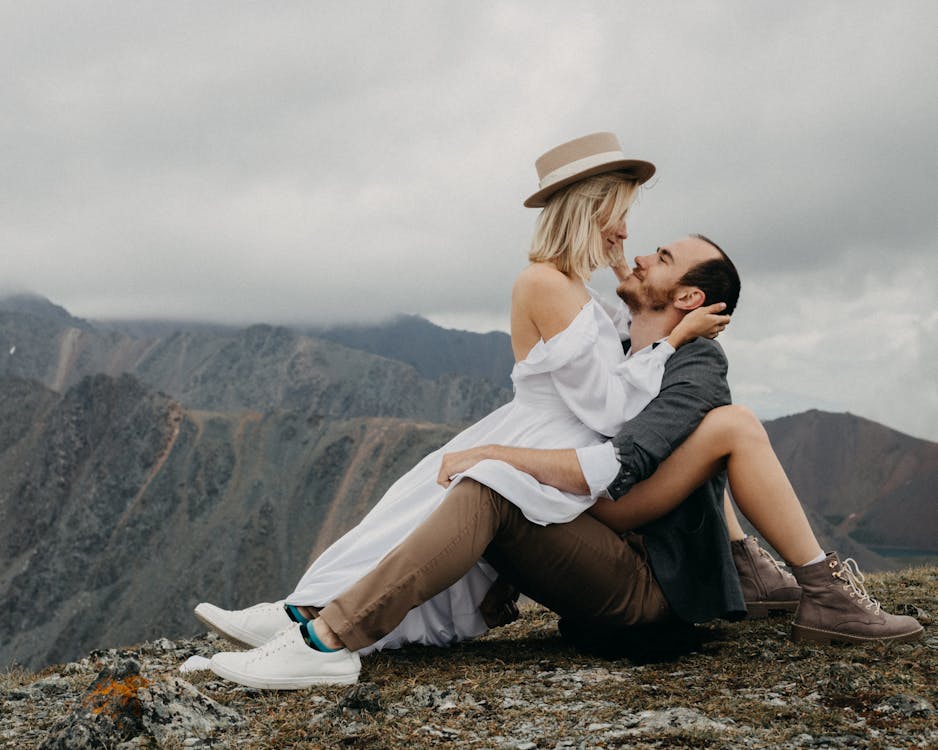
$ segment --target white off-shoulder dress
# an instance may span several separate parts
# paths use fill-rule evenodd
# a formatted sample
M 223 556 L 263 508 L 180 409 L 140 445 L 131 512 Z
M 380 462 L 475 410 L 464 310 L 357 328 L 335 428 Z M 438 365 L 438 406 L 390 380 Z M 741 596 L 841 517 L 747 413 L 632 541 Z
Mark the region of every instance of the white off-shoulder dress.
M 515 394 L 513 400 L 477 422 L 425 458 L 393 484 L 361 522 L 334 543 L 315 560 L 286 601 L 295 605 L 324 606 L 370 571 L 438 506 L 448 491 L 436 482 L 443 454 L 488 443 L 541 449 L 586 447 L 615 435 L 626 421 L 638 414 L 659 392 L 665 364 L 673 349 L 667 345 L 647 348 L 626 358 L 619 338 L 625 317 L 613 307 L 609 312 L 594 298 L 588 302 L 566 329 L 546 341 L 540 340 L 511 373 Z M 483 559 L 452 587 L 410 612 L 395 630 L 361 653 L 413 643 L 444 645 L 480 635 L 488 630 L 477 608 L 497 574 Z M 512 501 L 530 521 L 542 525 L 570 521 L 592 505 L 596 498 L 571 494 L 546 485 L 500 461 L 485 460 L 458 476 L 451 486 L 468 476 Z

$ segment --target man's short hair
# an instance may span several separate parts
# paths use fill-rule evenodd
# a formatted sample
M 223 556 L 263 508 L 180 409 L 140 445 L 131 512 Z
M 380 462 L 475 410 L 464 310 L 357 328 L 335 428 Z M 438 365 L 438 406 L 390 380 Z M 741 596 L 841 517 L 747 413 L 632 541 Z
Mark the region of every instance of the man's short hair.
M 733 263 L 724 251 L 714 242 L 702 234 L 693 234 L 689 236 L 702 240 L 709 244 L 717 250 L 721 257 L 699 263 L 687 271 L 678 282 L 679 285 L 699 288 L 705 295 L 704 305 L 708 305 L 723 301 L 726 305 L 725 314 L 732 314 L 737 304 L 741 287 L 739 275 Z

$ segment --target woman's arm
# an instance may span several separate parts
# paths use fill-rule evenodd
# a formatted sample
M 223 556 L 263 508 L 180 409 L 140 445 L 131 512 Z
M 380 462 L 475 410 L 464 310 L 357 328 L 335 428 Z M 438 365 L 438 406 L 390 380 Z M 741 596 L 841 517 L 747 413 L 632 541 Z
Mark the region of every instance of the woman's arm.
M 444 454 L 437 482 L 444 487 L 451 485 L 451 477 L 464 472 L 482 460 L 492 459 L 502 461 L 531 476 L 539 482 L 573 494 L 582 495 L 590 494 L 590 489 L 581 469 L 576 450 L 572 449 L 535 449 L 496 445 L 484 445 L 465 450 Z

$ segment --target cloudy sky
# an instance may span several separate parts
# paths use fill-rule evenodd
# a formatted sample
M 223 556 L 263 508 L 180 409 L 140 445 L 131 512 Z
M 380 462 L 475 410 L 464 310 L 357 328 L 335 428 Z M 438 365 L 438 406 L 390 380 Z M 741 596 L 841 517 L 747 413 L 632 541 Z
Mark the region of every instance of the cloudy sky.
M 401 312 L 419 313 L 447 326 L 477 330 L 506 329 L 510 284 L 523 265 L 535 213 L 520 203 L 535 188 L 534 158 L 560 141 L 599 129 L 618 132 L 628 154 L 654 161 L 660 171 L 634 211 L 625 253 L 635 255 L 692 230 L 710 234 L 733 255 L 744 279 L 743 299 L 726 336 L 735 398 L 769 417 L 813 407 L 859 414 L 921 437 L 938 440 L 938 42 L 938 3 L 922 2 L 550 2 L 61 2 L 0 3 L 0 287 L 41 293 L 82 317 L 198 318 L 240 323 L 375 320 Z M 610 291 L 611 280 L 599 273 L 595 284 Z

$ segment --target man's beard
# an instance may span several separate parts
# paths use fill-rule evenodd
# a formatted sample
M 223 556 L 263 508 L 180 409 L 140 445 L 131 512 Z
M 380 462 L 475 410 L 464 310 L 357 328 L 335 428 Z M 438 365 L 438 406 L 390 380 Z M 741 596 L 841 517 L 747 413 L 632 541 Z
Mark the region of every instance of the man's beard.
M 670 291 L 665 291 L 644 285 L 644 282 L 640 282 L 638 288 L 621 288 L 616 291 L 618 295 L 628 307 L 632 313 L 649 312 L 660 312 L 667 308 L 672 302 L 672 296 Z

